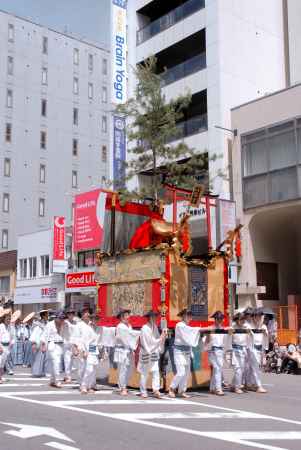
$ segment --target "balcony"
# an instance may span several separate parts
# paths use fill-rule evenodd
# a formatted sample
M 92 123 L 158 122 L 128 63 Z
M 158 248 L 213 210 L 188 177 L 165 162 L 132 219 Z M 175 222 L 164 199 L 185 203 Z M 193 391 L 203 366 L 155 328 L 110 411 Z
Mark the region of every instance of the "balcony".
M 193 117 L 186 121 L 179 122 L 177 125 L 178 131 L 177 135 L 168 141 L 171 142 L 196 134 L 200 133 L 205 132 L 208 130 L 208 123 L 207 114 L 202 114 Z
M 204 52 L 188 60 L 169 69 L 161 75 L 162 81 L 162 87 L 166 86 L 183 78 L 206 68 L 206 52 Z
M 179 6 L 161 17 L 151 22 L 139 30 L 137 32 L 137 46 L 156 35 L 165 30 L 201 9 L 205 8 L 205 0 L 187 0 L 183 5 Z

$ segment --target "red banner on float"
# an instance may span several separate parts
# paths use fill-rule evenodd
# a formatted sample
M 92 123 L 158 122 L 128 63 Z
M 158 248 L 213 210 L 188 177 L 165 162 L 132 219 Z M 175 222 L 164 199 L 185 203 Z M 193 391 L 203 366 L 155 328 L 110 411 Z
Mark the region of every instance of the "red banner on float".
M 103 240 L 104 228 L 105 207 L 107 194 L 100 189 L 99 189 L 75 196 L 74 217 L 74 224 L 73 247 L 75 252 L 92 249 L 99 248 Z
M 54 218 L 53 239 L 53 260 L 60 261 L 65 259 L 65 217 L 59 216 L 55 216 Z

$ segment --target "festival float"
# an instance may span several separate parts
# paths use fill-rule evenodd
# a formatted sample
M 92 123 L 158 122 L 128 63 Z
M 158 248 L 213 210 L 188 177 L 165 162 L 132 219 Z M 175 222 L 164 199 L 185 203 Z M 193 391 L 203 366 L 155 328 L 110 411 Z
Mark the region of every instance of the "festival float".
M 192 191 L 175 189 L 170 187 L 168 191 L 170 195 L 174 221 L 169 222 L 164 219 L 164 209 L 166 205 L 161 204 L 155 209 L 149 205 L 130 202 L 122 204 L 116 193 L 103 191 L 102 203 L 105 211 L 102 221 L 103 233 L 101 248 L 97 256 L 97 265 L 95 277 L 98 288 L 98 311 L 101 326 L 117 326 L 116 314 L 122 308 L 131 308 L 131 325 L 139 330 L 145 323 L 144 314 L 151 309 L 159 311 L 161 328 L 168 328 L 169 336 L 161 361 L 162 387 L 167 388 L 175 371 L 172 348 L 174 327 L 179 320 L 178 313 L 185 307 L 191 308 L 193 315 L 192 326 L 207 327 L 214 321 L 210 317 L 217 309 L 225 313 L 225 326 L 229 319 L 228 301 L 228 263 L 232 259 L 234 243 L 238 240 L 239 228 L 229 231 L 226 240 L 216 249 L 211 248 L 211 238 L 210 208 L 216 199 L 202 195 L 202 188 L 197 188 Z M 208 238 L 208 252 L 200 257 L 193 257 L 191 245 L 189 221 L 190 215 L 186 213 L 177 224 L 177 203 L 184 200 L 190 208 L 201 204 L 205 207 Z M 207 354 L 200 345 L 194 351 L 190 387 L 207 385 L 210 378 L 210 369 Z M 117 377 L 116 370 L 112 362 L 108 381 L 116 384 Z M 129 383 L 133 387 L 139 387 L 139 375 L 135 370 Z

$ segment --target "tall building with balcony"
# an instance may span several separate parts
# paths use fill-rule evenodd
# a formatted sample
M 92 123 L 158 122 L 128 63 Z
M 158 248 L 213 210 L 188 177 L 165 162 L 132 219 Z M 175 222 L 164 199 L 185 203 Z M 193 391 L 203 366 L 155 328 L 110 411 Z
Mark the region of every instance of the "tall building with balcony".
M 0 82 L 0 252 L 17 248 L 17 236 L 49 228 L 54 215 L 65 216 L 68 224 L 72 218 L 72 206 L 74 195 L 80 191 L 86 191 L 102 185 L 109 174 L 110 124 L 110 54 L 108 50 L 57 32 L 29 21 L 0 11 L 0 37 L 1 59 Z
M 132 67 L 143 61 L 150 55 L 156 55 L 158 63 L 158 73 L 162 73 L 163 90 L 168 100 L 188 90 L 192 93 L 192 100 L 179 126 L 181 130 L 180 139 L 184 139 L 187 144 L 199 152 L 208 152 L 210 156 L 222 156 L 210 162 L 209 171 L 213 184 L 213 192 L 225 198 L 231 195 L 229 183 L 216 175 L 219 169 L 226 175 L 230 163 L 229 154 L 231 149 L 233 133 L 219 127 L 231 129 L 230 109 L 236 105 L 285 87 L 288 82 L 289 57 L 288 52 L 288 41 L 294 37 L 295 49 L 297 32 L 289 35 L 287 1 L 277 0 L 239 0 L 227 1 L 205 0 L 175 0 L 171 1 L 153 0 L 129 0 L 128 5 L 129 29 L 129 56 Z M 134 76 L 130 70 L 130 92 L 135 84 Z
M 233 176 L 234 198 L 236 202 L 238 219 L 244 226 L 242 232 L 242 263 L 237 291 L 240 306 L 255 304 L 257 300 L 270 307 L 276 307 L 280 305 L 299 305 L 299 316 L 301 309 L 301 283 L 300 279 L 301 257 L 301 232 L 300 228 L 301 212 L 301 83 L 291 87 L 234 108 L 232 112 L 232 127 L 238 130 L 233 142 Z M 292 327 L 296 327 L 296 323 L 288 323 Z

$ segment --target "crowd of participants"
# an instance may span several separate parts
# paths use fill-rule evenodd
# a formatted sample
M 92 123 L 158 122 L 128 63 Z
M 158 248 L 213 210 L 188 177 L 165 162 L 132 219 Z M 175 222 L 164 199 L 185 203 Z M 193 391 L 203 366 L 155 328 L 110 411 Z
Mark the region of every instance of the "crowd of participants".
M 140 393 L 143 398 L 148 398 L 147 381 L 151 373 L 153 395 L 157 398 L 161 398 L 160 387 L 160 357 L 165 351 L 167 339 L 171 339 L 168 330 L 159 330 L 157 325 L 159 313 L 152 310 L 145 313 L 146 323 L 140 330 L 134 330 L 130 324 L 131 310 L 121 309 L 117 315 L 119 322 L 116 327 L 99 327 L 97 323 L 99 318 L 88 309 L 84 309 L 80 314 L 76 315 L 74 310 L 50 312 L 46 310 L 40 311 L 38 317 L 33 311 L 21 320 L 21 312 L 0 307 L 0 383 L 4 382 L 3 373 L 13 374 L 14 366 L 31 367 L 33 377 L 49 377 L 49 385 L 58 389 L 64 384 L 72 383 L 75 376 L 82 394 L 95 392 L 97 368 L 107 360 L 109 352 L 118 372 L 118 383 L 120 395 L 124 396 L 128 395 L 128 382 L 137 361 L 137 370 L 140 374 Z M 267 393 L 261 382 L 261 369 L 264 361 L 277 344 L 275 338 L 271 349 L 271 336 L 273 332 L 264 322 L 264 311 L 260 308 L 254 309 L 248 308 L 243 312 L 236 313 L 230 326 L 224 327 L 224 315 L 220 310 L 213 313 L 214 324 L 208 328 L 190 326 L 192 311 L 185 309 L 179 313 L 180 319 L 175 328 L 173 340 L 173 358 L 176 371 L 170 385 L 168 395 L 173 399 L 176 395 L 187 399 L 187 387 L 190 374 L 193 349 L 199 346 L 208 353 L 212 371 L 210 386 L 210 393 L 220 396 L 224 395 L 225 382 L 223 372 L 225 367 L 226 355 L 230 355 L 230 361 L 233 372 L 233 378 L 229 388 L 238 395 L 250 390 L 259 393 Z

